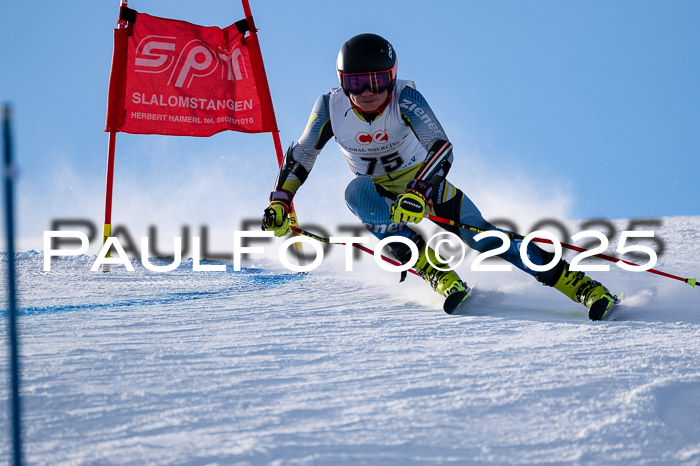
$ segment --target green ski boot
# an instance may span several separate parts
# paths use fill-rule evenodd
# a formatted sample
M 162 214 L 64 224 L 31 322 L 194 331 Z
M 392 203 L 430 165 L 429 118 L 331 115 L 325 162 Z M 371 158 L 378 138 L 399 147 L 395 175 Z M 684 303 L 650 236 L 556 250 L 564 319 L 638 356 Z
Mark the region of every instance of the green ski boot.
M 419 252 L 419 257 L 414 267 L 416 270 L 435 291 L 446 297 L 443 308 L 446 313 L 452 314 L 456 309 L 467 297 L 471 290 L 465 282 L 461 281 L 457 273 L 453 270 L 441 271 L 432 266 L 431 263 L 447 269 L 447 265 L 444 259 L 438 257 L 432 248 L 426 246 Z
M 558 281 L 552 286 L 574 301 L 582 303 L 589 310 L 589 318 L 592 320 L 601 320 L 618 300 L 616 296 L 612 295 L 608 289 L 599 282 L 594 280 L 587 276 L 581 271 L 569 271 L 569 264 L 565 263 Z

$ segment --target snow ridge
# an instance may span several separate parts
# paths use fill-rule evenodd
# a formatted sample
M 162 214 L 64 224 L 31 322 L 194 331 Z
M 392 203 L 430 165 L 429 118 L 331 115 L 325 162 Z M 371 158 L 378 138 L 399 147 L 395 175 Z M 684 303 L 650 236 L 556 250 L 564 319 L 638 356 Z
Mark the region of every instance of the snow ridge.
M 414 276 L 399 286 L 397 277 L 363 261 L 355 274 L 330 269 L 302 275 L 254 264 L 238 272 L 193 272 L 189 263 L 170 273 L 151 273 L 135 262 L 136 272 L 89 273 L 94 256 L 58 259 L 50 272 L 43 272 L 43 254 L 33 251 L 18 253 L 21 352 L 27 462 L 34 464 L 415 464 L 437 463 L 484 464 L 574 463 L 579 464 L 700 464 L 700 311 L 698 290 L 662 277 L 615 270 L 599 276 L 608 286 L 627 295 L 613 322 L 588 322 L 585 309 L 517 272 L 474 276 L 479 285 L 467 308 L 450 317 L 440 311 L 440 298 Z M 699 261 L 697 249 L 686 249 L 700 240 L 696 220 L 667 219 L 664 234 L 669 247 L 658 266 L 671 272 L 692 270 Z M 8 374 L 7 345 L 1 345 L 0 374 Z M 10 462 L 9 442 L 0 442 L 0 462 Z M 9 412 L 0 411 L 0 431 L 9 432 Z M 0 402 L 7 403 L 9 383 L 0 384 Z

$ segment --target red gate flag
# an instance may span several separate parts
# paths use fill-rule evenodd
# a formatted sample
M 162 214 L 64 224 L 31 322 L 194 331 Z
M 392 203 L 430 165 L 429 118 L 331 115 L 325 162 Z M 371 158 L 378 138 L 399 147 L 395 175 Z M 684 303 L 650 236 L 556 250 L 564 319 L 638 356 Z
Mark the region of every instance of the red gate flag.
M 221 131 L 228 130 L 253 133 L 278 131 L 257 40 L 247 40 L 248 23 L 245 19 L 225 28 L 199 26 L 183 21 L 155 17 L 123 7 L 120 18 L 128 17 L 129 27 L 114 30 L 114 48 L 109 88 L 106 131 L 131 133 L 194 136 L 210 136 Z

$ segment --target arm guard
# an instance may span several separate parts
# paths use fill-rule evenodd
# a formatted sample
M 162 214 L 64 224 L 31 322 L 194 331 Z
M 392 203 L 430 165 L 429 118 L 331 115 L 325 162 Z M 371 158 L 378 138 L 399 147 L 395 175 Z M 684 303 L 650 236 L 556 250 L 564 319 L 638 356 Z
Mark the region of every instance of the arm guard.
M 424 163 L 416 176 L 416 180 L 424 181 L 436 187 L 444 180 L 451 166 L 451 162 L 453 158 L 452 151 L 452 145 L 449 141 L 443 140 L 437 140 L 429 150 Z
M 287 150 L 280 168 L 275 185 L 275 189 L 270 196 L 270 201 L 282 201 L 287 203 L 287 205 L 291 204 L 292 200 L 297 188 L 307 179 L 309 172 L 302 164 L 294 160 L 293 154 L 294 142 L 292 142 Z M 298 183 L 294 183 L 289 179 L 290 175 L 294 175 Z M 287 188 L 291 187 L 294 189 L 285 189 L 285 183 L 288 184 Z

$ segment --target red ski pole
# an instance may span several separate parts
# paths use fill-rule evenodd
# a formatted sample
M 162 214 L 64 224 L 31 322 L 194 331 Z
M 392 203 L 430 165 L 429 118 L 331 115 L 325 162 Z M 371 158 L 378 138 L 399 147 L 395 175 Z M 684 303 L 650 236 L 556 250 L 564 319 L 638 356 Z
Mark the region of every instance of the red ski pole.
M 461 223 L 441 217 L 432 215 L 426 215 L 427 218 L 435 222 L 458 227 L 479 233 L 489 231 Z M 686 278 L 653 269 L 648 269 L 647 272 L 685 282 L 694 288 L 696 283 L 696 278 Z M 616 263 L 622 262 L 631 266 L 638 266 L 640 265 L 604 254 L 594 254 L 593 256 Z M 565 243 L 561 243 L 562 247 L 579 252 L 588 252 L 589 250 Z M 544 238 L 533 238 L 533 241 L 543 243 L 552 244 L 552 241 Z M 507 236 L 513 239 L 524 239 L 524 236 L 517 234 L 507 234 Z

